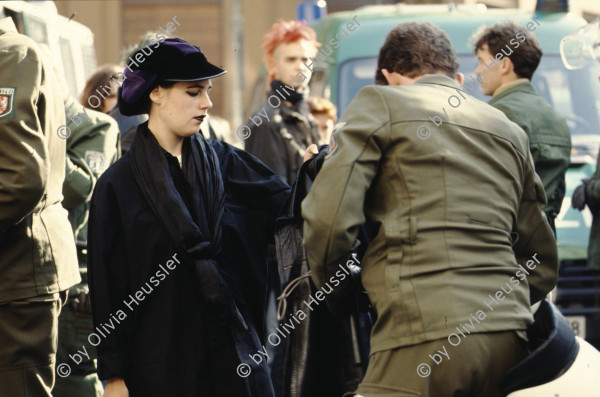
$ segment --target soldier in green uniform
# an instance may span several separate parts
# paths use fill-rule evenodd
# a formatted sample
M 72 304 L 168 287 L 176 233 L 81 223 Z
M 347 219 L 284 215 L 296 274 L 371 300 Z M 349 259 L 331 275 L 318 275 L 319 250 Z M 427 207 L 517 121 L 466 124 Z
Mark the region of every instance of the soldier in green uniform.
M 87 276 L 87 253 L 86 249 L 88 217 L 92 192 L 98 178 L 107 168 L 119 158 L 121 152 L 118 125 L 112 117 L 103 113 L 89 109 L 85 109 L 73 97 L 69 96 L 65 100 L 65 108 L 68 125 L 66 173 L 63 189 L 63 206 L 67 209 L 77 244 L 78 259 L 82 282 L 70 289 L 68 303 L 64 307 L 59 317 L 59 344 L 57 354 L 57 362 L 69 363 L 72 370 L 68 377 L 58 377 L 53 392 L 54 397 L 102 397 L 103 387 L 96 373 L 96 349 L 88 343 L 88 336 L 93 330 L 93 326 Z M 83 345 L 89 356 L 81 355 L 77 356 L 81 361 L 77 364 L 68 356 L 81 350 Z
M 535 90 L 531 83 L 532 77 L 540 62 L 542 51 L 536 38 L 533 33 L 524 31 L 514 22 L 506 22 L 487 27 L 485 26 L 473 36 L 475 53 L 479 61 L 476 72 L 484 94 L 493 96 L 489 104 L 502 111 L 512 121 L 519 125 L 528 135 L 530 149 L 535 166 L 535 170 L 542 180 L 548 203 L 544 210 L 551 226 L 555 230 L 554 220 L 560 211 L 565 192 L 565 174 L 570 163 L 571 141 L 570 132 L 565 119 L 548 104 Z M 531 30 L 536 28 L 536 24 L 531 22 Z
M 0 392 L 2 396 L 18 397 L 23 396 L 50 397 L 56 373 L 65 374 L 68 369 L 56 365 L 56 347 L 58 335 L 58 316 L 66 297 L 66 290 L 80 281 L 75 246 L 66 211 L 62 206 L 62 187 L 65 177 L 65 142 L 58 135 L 61 126 L 65 124 L 65 112 L 61 94 L 50 62 L 32 39 L 18 33 L 10 17 L 0 20 L 0 258 Z
M 367 372 L 356 393 L 366 396 L 447 396 L 452 395 L 503 396 L 498 383 L 507 370 L 526 357 L 525 330 L 533 321 L 530 305 L 541 300 L 555 286 L 559 267 L 554 235 L 542 211 L 547 203 L 540 178 L 535 173 L 526 134 L 502 113 L 461 90 L 462 75 L 456 73 L 458 61 L 447 35 L 431 23 L 405 23 L 393 28 L 380 51 L 375 85 L 363 88 L 348 107 L 334 131 L 330 151 L 302 207 L 305 245 L 314 283 L 331 300 L 338 304 L 349 287 L 342 282 L 348 255 L 362 223 L 375 231 L 362 262 L 362 282 L 378 315 L 371 334 L 371 353 Z

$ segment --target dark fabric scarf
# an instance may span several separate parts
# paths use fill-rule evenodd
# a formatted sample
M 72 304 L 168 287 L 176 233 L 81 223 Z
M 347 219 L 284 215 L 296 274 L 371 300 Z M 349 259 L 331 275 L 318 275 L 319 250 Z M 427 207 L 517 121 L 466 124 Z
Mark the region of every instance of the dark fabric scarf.
M 262 344 L 251 323 L 246 323 L 234 300 L 233 295 L 224 275 L 218 265 L 217 260 L 221 247 L 221 221 L 224 210 L 224 187 L 217 155 L 204 138 L 200 135 L 184 139 L 182 152 L 183 176 L 193 197 L 184 201 L 176 187 L 170 172 L 167 156 L 147 127 L 147 122 L 138 127 L 130 152 L 133 160 L 131 165 L 134 176 L 148 203 L 175 243 L 193 263 L 198 280 L 201 299 L 213 307 L 216 314 L 229 325 L 235 339 L 234 343 L 239 362 L 247 363 L 251 377 L 242 378 L 244 392 L 240 391 L 240 396 L 275 397 L 265 359 L 257 363 L 247 358 L 256 353 Z M 236 382 L 240 379 L 232 370 L 231 377 L 224 376 L 224 382 Z M 242 305 L 240 309 L 246 312 Z
M 169 171 L 168 161 L 163 150 L 154 136 L 149 130 L 146 122 L 139 126 L 130 150 L 133 159 L 131 165 L 134 176 L 147 202 L 176 245 L 180 249 L 193 261 L 200 286 L 200 294 L 206 302 L 213 305 L 224 315 L 230 315 L 236 324 L 247 328 L 235 305 L 233 296 L 218 266 L 216 259 L 221 247 L 221 223 L 224 207 L 224 190 L 217 155 L 202 136 L 189 137 L 184 139 L 182 151 L 183 176 L 194 199 L 188 201 L 189 209 L 176 187 Z
M 274 79 L 271 83 L 271 91 L 270 95 L 275 95 L 281 99 L 281 95 L 285 96 L 286 100 L 292 103 L 298 112 L 305 116 L 307 115 L 308 111 L 308 105 L 306 101 L 309 95 L 310 91 L 308 87 L 304 87 L 303 92 L 299 92 L 297 87 L 295 90 L 290 89 L 290 86 L 286 85 L 279 80 Z M 282 94 L 278 96 L 278 92 Z M 287 91 L 289 95 L 285 95 Z

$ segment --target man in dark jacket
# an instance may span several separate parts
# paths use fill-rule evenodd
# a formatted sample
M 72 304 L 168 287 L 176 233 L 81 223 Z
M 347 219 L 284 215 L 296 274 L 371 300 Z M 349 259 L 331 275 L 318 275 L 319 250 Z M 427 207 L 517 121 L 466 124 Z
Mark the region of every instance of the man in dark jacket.
M 515 23 L 507 22 L 483 28 L 474 38 L 475 53 L 479 61 L 476 72 L 484 94 L 493 96 L 489 104 L 502 111 L 512 121 L 519 125 L 527 134 L 536 172 L 542 180 L 548 203 L 544 211 L 553 230 L 555 230 L 554 220 L 560 211 L 565 192 L 565 174 L 570 162 L 571 141 L 569 129 L 564 118 L 549 105 L 535 90 L 531 83 L 531 79 L 542 57 L 542 52 L 537 40 L 531 31 L 535 30 L 536 24 L 531 22 L 530 32 L 525 32 Z
M 284 178 L 291 185 L 295 180 L 308 147 L 312 144 L 317 144 L 319 140 L 317 125 L 310 113 L 307 101 L 309 94 L 308 83 L 312 75 L 311 63 L 317 52 L 316 32 L 298 21 L 286 21 L 280 20 L 274 24 L 264 37 L 262 46 L 265 64 L 269 72 L 270 90 L 267 94 L 267 98 L 248 119 L 249 135 L 245 141 L 245 150 L 259 158 L 278 175 Z M 281 370 L 283 366 L 281 347 L 268 344 L 270 359 L 276 393 L 282 396 Z M 277 322 L 274 317 L 275 296 L 280 293 L 275 278 L 271 284 L 275 287 L 269 292 L 268 331 L 275 330 Z M 271 250 L 269 261 L 275 266 L 274 250 Z
M 58 331 L 58 316 L 68 288 L 80 281 L 74 240 L 66 209 L 61 206 L 63 181 L 65 177 L 65 140 L 58 135 L 65 136 L 65 112 L 61 94 L 56 84 L 54 73 L 37 45 L 28 37 L 18 34 L 11 18 L 0 20 L 0 255 L 0 394 L 9 396 L 50 396 L 54 382 L 55 360 Z M 62 377 L 67 375 L 67 368 L 58 366 L 57 371 Z
M 279 21 L 265 34 L 262 47 L 264 54 L 264 60 L 269 72 L 269 78 L 271 89 L 267 94 L 267 100 L 261 104 L 249 119 L 249 135 L 245 143 L 245 150 L 258 157 L 277 174 L 285 178 L 289 184 L 293 183 L 303 161 L 303 157 L 308 146 L 318 143 L 318 132 L 316 124 L 310 115 L 307 100 L 309 92 L 308 86 L 312 73 L 311 58 L 315 56 L 318 44 L 314 30 L 296 21 Z

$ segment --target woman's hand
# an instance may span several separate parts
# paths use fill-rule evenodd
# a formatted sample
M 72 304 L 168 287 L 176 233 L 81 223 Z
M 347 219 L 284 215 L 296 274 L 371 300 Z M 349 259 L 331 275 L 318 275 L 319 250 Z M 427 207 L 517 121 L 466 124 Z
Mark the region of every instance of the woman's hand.
M 122 378 L 113 377 L 108 379 L 105 390 L 104 389 L 103 397 L 129 397 L 129 393 L 124 381 Z

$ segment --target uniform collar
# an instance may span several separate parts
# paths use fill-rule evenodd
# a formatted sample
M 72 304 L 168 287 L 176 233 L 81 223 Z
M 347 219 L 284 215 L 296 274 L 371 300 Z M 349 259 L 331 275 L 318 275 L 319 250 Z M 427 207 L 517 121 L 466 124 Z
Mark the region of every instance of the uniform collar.
M 526 78 L 519 78 L 517 79 L 503 84 L 496 89 L 493 94 L 494 97 L 508 90 L 521 84 L 528 83 L 526 84 L 530 83 L 530 80 Z
M 452 88 L 456 88 L 461 89 L 461 87 L 457 81 L 445 75 L 437 74 L 428 74 L 416 80 L 414 84 L 434 84 L 446 86 Z
M 525 79 L 518 79 L 521 80 L 525 80 L 518 83 L 515 83 L 518 81 L 516 80 L 512 82 L 517 84 L 512 84 L 499 92 L 499 93 L 495 92 L 493 97 L 488 101 L 488 104 L 492 105 L 496 102 L 509 95 L 515 92 L 522 92 L 536 94 L 536 92 L 529 80 Z

